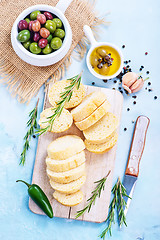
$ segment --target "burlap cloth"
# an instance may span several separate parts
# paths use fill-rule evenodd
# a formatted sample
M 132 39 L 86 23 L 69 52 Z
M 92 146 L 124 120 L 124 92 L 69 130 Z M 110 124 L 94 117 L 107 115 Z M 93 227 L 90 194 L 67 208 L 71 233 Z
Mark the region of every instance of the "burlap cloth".
M 17 17 L 22 11 L 30 6 L 37 4 L 46 4 L 50 5 L 55 6 L 58 0 L 8 0 L 2 0 L 0 4 L 0 58 L 0 68 L 2 79 L 0 80 L 7 84 L 9 89 L 13 96 L 17 96 L 17 99 L 22 102 L 29 102 L 33 96 L 37 93 L 41 86 L 52 76 L 53 81 L 58 80 L 62 77 L 67 67 L 70 63 L 70 56 L 74 48 L 77 46 L 77 50 L 82 56 L 85 51 L 85 42 L 82 40 L 83 36 L 83 26 L 86 24 L 90 26 L 94 26 L 100 22 L 93 12 L 93 2 L 88 2 L 85 0 L 73 0 L 73 1 L 68 8 L 65 13 L 65 15 L 69 22 L 71 26 L 73 35 L 72 44 L 70 49 L 66 56 L 60 61 L 52 66 L 44 67 L 37 67 L 26 63 L 19 58 L 14 51 L 11 44 L 10 35 L 12 26 L 14 22 Z M 73 73 L 73 75 L 78 73 Z

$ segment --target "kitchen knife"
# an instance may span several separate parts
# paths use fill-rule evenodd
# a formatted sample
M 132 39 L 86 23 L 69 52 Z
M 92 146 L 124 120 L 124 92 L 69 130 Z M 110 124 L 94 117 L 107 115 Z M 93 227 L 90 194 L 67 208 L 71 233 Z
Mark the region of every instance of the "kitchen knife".
M 133 136 L 129 155 L 125 173 L 123 184 L 126 189 L 127 195 L 131 198 L 124 197 L 124 201 L 125 200 L 127 204 L 124 210 L 124 211 L 125 216 L 127 212 L 130 204 L 133 193 L 135 186 L 139 173 L 139 168 L 140 162 L 143 152 L 145 144 L 147 130 L 150 122 L 149 118 L 145 116 L 139 116 L 136 121 L 136 123 Z

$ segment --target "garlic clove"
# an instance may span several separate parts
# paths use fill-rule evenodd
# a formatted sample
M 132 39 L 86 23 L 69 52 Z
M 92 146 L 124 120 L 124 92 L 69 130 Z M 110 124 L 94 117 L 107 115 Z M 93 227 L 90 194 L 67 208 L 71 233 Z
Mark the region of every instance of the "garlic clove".
M 143 78 L 138 78 L 136 82 L 130 87 L 130 89 L 132 93 L 137 92 L 142 89 L 143 85 L 144 85 L 144 81 Z
M 125 74 L 122 79 L 122 85 L 126 85 L 129 89 L 131 85 L 135 83 L 133 82 L 136 82 L 139 76 L 137 76 L 139 75 L 133 72 L 129 72 Z
M 130 89 L 127 85 L 122 84 L 122 86 L 127 92 L 131 94 L 132 92 Z

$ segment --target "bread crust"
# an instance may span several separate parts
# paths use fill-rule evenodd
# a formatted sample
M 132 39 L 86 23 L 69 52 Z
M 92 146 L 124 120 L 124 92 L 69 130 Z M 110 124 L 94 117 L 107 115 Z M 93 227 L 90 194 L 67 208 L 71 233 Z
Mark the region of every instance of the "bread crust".
M 83 150 L 82 152 L 78 153 L 67 159 L 63 160 L 55 160 L 47 157 L 46 160 L 46 164 L 48 169 L 53 171 L 56 172 L 63 172 L 68 171 L 77 167 L 81 165 L 85 162 L 86 158 L 85 160 L 85 154 Z
M 53 189 L 57 191 L 62 193 L 69 194 L 76 192 L 83 186 L 86 180 L 86 175 L 84 175 L 82 176 L 76 180 L 73 181 L 69 183 L 65 184 L 58 183 L 52 180 L 50 180 L 50 184 Z
M 95 144 L 91 143 L 86 140 L 85 141 L 85 145 L 87 150 L 94 153 L 98 154 L 102 154 L 109 151 L 116 143 L 118 139 L 118 135 L 117 132 L 113 132 L 115 133 L 112 133 L 112 135 L 108 137 L 106 142 L 101 144 Z
M 79 122 L 86 118 L 96 110 L 106 99 L 106 94 L 100 91 L 96 92 L 93 92 L 86 96 L 80 104 L 75 108 L 71 111 L 71 113 L 73 117 L 74 121 Z
M 86 173 L 85 167 L 85 163 L 83 164 L 78 167 L 65 172 L 54 172 L 48 169 L 47 170 L 47 174 L 49 178 L 54 180 L 55 182 L 62 183 L 69 183 L 81 177 L 82 176 Z
M 99 144 L 104 143 L 106 142 L 108 137 L 117 129 L 119 122 L 117 118 L 113 113 L 109 112 L 107 112 L 100 120 L 93 125 L 87 129 L 83 131 L 83 133 L 88 142 L 95 144 Z
M 69 194 L 64 194 L 56 191 L 53 193 L 53 197 L 59 202 L 63 205 L 68 206 L 75 206 L 79 204 L 81 201 L 82 203 L 83 197 L 83 192 L 79 190 L 80 191 L 75 192 L 77 193 Z
M 79 137 L 75 135 L 68 135 L 58 138 L 49 144 L 47 149 L 48 155 L 49 157 L 54 159 L 57 160 L 63 160 L 68 158 L 84 150 L 85 148 L 85 146 L 83 140 Z M 64 145 L 64 147 L 60 149 L 57 149 L 57 143 L 60 147 L 60 145 Z M 71 140 L 75 142 L 74 143 L 73 145 L 71 144 L 70 143 Z M 68 145 L 69 144 L 71 145 Z
M 75 122 L 75 124 L 81 131 L 86 129 L 90 127 L 94 124 L 99 120 L 106 114 L 110 107 L 110 105 L 107 100 L 99 106 L 91 115 L 79 122 Z

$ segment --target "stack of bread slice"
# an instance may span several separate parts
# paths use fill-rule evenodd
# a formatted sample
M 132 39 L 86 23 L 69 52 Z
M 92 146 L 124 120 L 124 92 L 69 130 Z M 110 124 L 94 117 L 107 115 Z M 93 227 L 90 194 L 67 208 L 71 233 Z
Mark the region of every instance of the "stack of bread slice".
M 85 147 L 83 140 L 79 137 L 74 135 L 67 135 L 56 139 L 50 143 L 47 149 L 48 155 L 46 159 L 47 170 L 47 174 L 50 180 L 50 185 L 55 191 L 52 196 L 59 202 L 64 205 L 69 206 L 74 206 L 80 203 L 83 199 L 83 193 L 80 189 L 84 184 L 86 179 L 85 164 L 85 155 L 84 151 Z
M 75 125 L 81 130 L 82 130 L 85 137 L 85 145 L 88 151 L 96 153 L 104 153 L 111 149 L 116 143 L 118 138 L 118 136 L 116 130 L 118 126 L 118 120 L 114 114 L 107 111 L 109 110 L 111 105 L 110 104 L 106 98 L 106 94 L 100 91 L 96 91 L 98 92 L 93 92 L 85 97 L 83 101 L 76 107 L 71 111 L 71 113 L 75 122 Z

